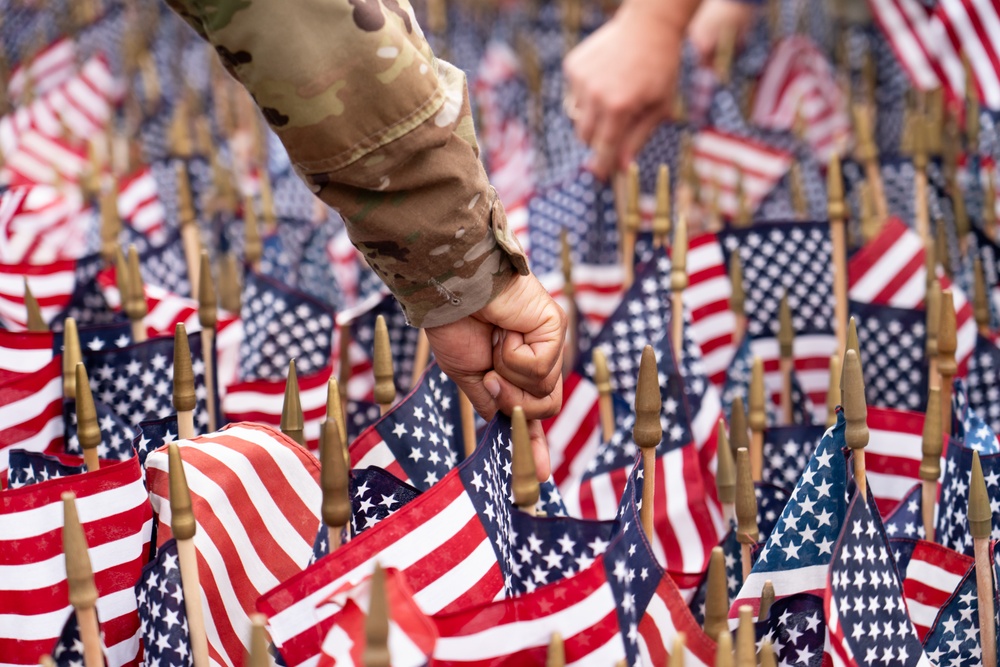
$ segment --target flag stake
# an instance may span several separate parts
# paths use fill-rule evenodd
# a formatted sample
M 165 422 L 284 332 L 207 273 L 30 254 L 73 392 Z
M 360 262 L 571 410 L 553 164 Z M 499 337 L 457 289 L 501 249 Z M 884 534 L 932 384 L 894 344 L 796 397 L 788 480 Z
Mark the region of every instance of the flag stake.
M 599 394 L 599 416 L 603 442 L 609 442 L 613 436 L 615 427 L 615 421 L 610 376 L 604 351 L 598 347 L 594 347 L 592 356 L 595 369 L 593 378 Z
M 668 242 L 671 226 L 670 210 L 671 206 L 670 197 L 670 175 L 669 164 L 659 164 L 656 186 L 656 203 L 652 221 L 653 243 L 656 248 L 664 247 Z
M 846 328 L 848 317 L 847 263 L 847 247 L 846 230 L 847 208 L 844 197 L 844 188 L 839 154 L 835 152 L 830 159 L 827 178 L 828 198 L 828 215 L 830 222 L 830 230 L 832 250 L 834 298 L 834 329 L 839 349 L 844 349 L 846 344 Z
M 724 523 L 727 529 L 735 519 L 735 500 L 736 478 L 735 464 L 728 436 L 726 432 L 724 420 L 720 417 L 717 428 L 717 457 L 716 488 L 719 501 L 722 507 Z
M 101 645 L 100 630 L 96 607 L 98 595 L 86 538 L 77 510 L 74 493 L 67 491 L 62 494 L 64 517 L 64 525 L 62 533 L 69 598 L 70 603 L 75 611 L 83 648 L 84 667 L 104 667 L 104 659 Z
M 839 404 L 841 380 L 841 360 L 839 354 L 833 354 L 830 359 L 829 368 L 829 381 L 827 397 L 827 410 L 826 427 L 828 428 L 834 425 L 837 419 L 836 414 L 836 409 Z
M 391 407 L 396 397 L 396 389 L 394 379 L 393 361 L 387 325 L 384 316 L 380 315 L 376 318 L 374 337 L 373 372 L 375 380 L 374 393 L 374 401 L 380 406 L 381 414 L 385 415 Z
M 579 323 L 579 312 L 575 297 L 575 287 L 573 281 L 573 268 L 571 252 L 567 231 L 564 227 L 560 232 L 561 254 L 561 266 L 563 278 L 563 294 L 566 301 L 566 339 L 564 347 L 563 372 L 565 376 L 575 366 L 578 344 L 577 336 Z
M 194 411 L 196 407 L 196 396 L 192 363 L 188 338 L 184 324 L 179 322 L 175 325 L 173 371 L 173 407 L 177 413 L 178 427 L 178 438 L 183 439 L 190 439 L 196 436 L 194 426 Z
M 266 615 L 259 613 L 250 614 L 251 627 L 248 659 L 245 667 L 268 667 L 271 663 L 271 657 L 268 651 L 268 643 L 266 633 Z
M 938 347 L 938 336 L 941 319 L 940 315 L 941 307 L 941 291 L 939 282 L 935 279 L 928 284 L 925 302 L 926 330 L 926 341 L 925 354 L 928 361 L 928 383 L 930 387 L 940 387 L 940 378 L 938 366 L 940 357 Z
M 328 419 L 322 423 L 319 454 L 321 466 L 320 478 L 322 494 L 321 514 L 324 523 L 328 528 L 331 553 L 341 545 L 342 531 L 349 530 L 351 515 L 351 504 L 349 490 L 349 456 L 340 437 L 338 426 L 334 420 Z
M 511 413 L 512 467 L 512 489 L 515 506 L 528 514 L 535 515 L 536 511 L 535 507 L 540 497 L 540 492 L 527 422 L 524 411 L 520 406 L 516 406 Z
M 974 544 L 975 564 L 977 582 L 978 614 L 983 663 L 984 667 L 997 667 L 996 650 L 994 585 L 992 576 L 993 564 L 989 551 L 992 528 L 992 511 L 978 451 L 973 451 L 973 461 L 970 479 L 968 517 Z
M 736 463 L 736 511 L 738 524 L 737 531 L 737 539 L 741 546 L 742 573 L 744 582 L 748 579 L 751 569 L 752 547 L 758 543 L 759 533 L 757 514 L 757 503 L 753 480 L 751 476 L 749 453 L 746 449 L 742 448 L 737 452 Z
M 762 643 L 759 656 L 760 660 L 760 667 L 778 667 L 778 665 L 773 646 L 769 638 L 765 638 Z
M 170 494 L 171 530 L 176 541 L 178 558 L 194 667 L 208 666 L 208 646 L 201 595 L 201 591 L 196 548 L 194 542 L 197 526 L 193 511 L 191 497 L 179 447 L 174 441 L 168 444 L 168 469 Z
M 200 234 L 191 189 L 190 181 L 185 161 L 177 161 L 176 166 L 176 176 L 178 200 L 178 218 L 183 249 L 187 266 L 191 290 L 191 296 L 197 298 L 199 294 L 199 277 L 202 252 Z
M 77 390 L 76 395 L 77 435 L 88 472 L 98 471 L 100 467 L 98 451 L 102 439 L 97 417 L 96 410 L 86 369 L 83 363 L 77 363 L 75 368 L 76 386 Z
M 686 646 L 686 636 L 684 632 L 679 632 L 675 635 L 668 665 L 668 667 L 684 667 L 685 663 Z
M 75 319 L 71 317 L 67 317 L 64 322 L 63 341 L 63 386 L 64 398 L 75 400 L 76 394 L 76 365 L 82 362 L 82 351 L 79 339 L 77 325 Z
M 856 351 L 848 349 L 846 353 L 842 374 L 844 385 L 844 414 L 846 422 L 845 438 L 847 446 L 853 451 L 855 479 L 861 498 L 867 498 L 867 489 L 865 459 L 865 448 L 869 440 L 869 430 L 867 424 L 867 408 L 863 373 L 859 356 Z
M 775 600 L 775 592 L 772 580 L 767 579 L 762 587 L 760 601 L 760 605 L 758 613 L 758 620 L 766 619 Z
M 476 437 L 475 412 L 471 402 L 463 390 L 459 389 L 459 395 L 460 415 L 465 455 L 468 457 L 473 453 L 476 447 Z
M 414 386 L 428 365 L 430 353 L 429 342 L 424 328 L 419 329 L 414 356 L 411 378 Z
M 764 433 L 766 426 L 765 393 L 763 363 L 760 357 L 755 356 L 753 360 L 749 393 L 749 426 L 751 431 L 750 452 L 750 466 L 754 481 L 761 481 L 763 468 L 763 447 Z
M 737 250 L 730 255 L 729 266 L 729 276 L 732 287 L 729 303 L 730 308 L 736 319 L 733 345 L 738 348 L 745 333 L 747 323 L 745 311 L 745 290 L 743 284 L 743 275 L 741 259 Z
M 991 329 L 989 302 L 989 294 L 987 290 L 985 276 L 981 258 L 977 256 L 974 260 L 974 288 L 973 293 L 974 315 L 979 334 L 985 337 L 989 337 Z
M 707 585 L 703 626 L 705 634 L 713 640 L 718 641 L 721 634 L 727 631 L 727 619 L 730 603 L 728 596 L 724 550 L 719 546 L 715 546 L 711 552 L 707 570 Z
M 554 632 L 551 636 L 548 648 L 546 660 L 546 667 L 565 667 L 565 650 L 564 641 L 560 633 Z
M 957 371 L 956 357 L 957 339 L 957 330 L 956 317 L 952 289 L 946 289 L 941 293 L 940 308 L 940 322 L 938 330 L 938 371 L 940 375 L 941 407 L 941 426 L 945 435 L 952 435 L 952 403 L 953 379 Z
M 336 423 L 340 440 L 344 448 L 345 460 L 347 460 L 349 456 L 347 452 L 348 441 L 346 429 L 346 413 L 343 407 L 338 383 L 336 377 L 332 376 L 328 381 L 327 388 L 326 418 Z
M 622 251 L 622 258 L 625 274 L 623 287 L 627 290 L 633 283 L 635 278 L 634 267 L 636 236 L 638 232 L 641 220 L 639 200 L 640 196 L 639 169 L 637 164 L 632 162 L 624 175 L 624 185 L 625 203 L 621 237 Z
M 201 328 L 202 352 L 205 369 L 205 383 L 208 390 L 208 396 L 206 402 L 208 417 L 208 432 L 214 432 L 218 426 L 218 422 L 214 397 L 215 377 L 215 337 L 217 322 L 217 294 L 211 272 L 211 265 L 207 251 L 202 250 L 200 262 L 198 299 L 199 303 L 198 311 Z
M 743 605 L 738 609 L 739 622 L 735 642 L 735 667 L 757 667 L 756 652 L 756 638 L 753 617 L 753 609 L 748 605 Z
M 301 401 L 296 369 L 295 360 L 291 359 L 289 363 L 283 399 L 282 411 L 280 421 L 280 431 L 286 435 L 301 446 L 306 447 L 306 442 L 304 432 L 304 416 Z
M 715 662 L 715 667 L 733 667 L 733 662 L 734 658 L 733 651 L 732 636 L 727 627 L 720 631 L 716 640 L 717 648 Z
M 779 327 L 778 338 L 780 354 L 780 368 L 782 385 L 780 398 L 782 415 L 786 425 L 791 425 L 794 421 L 792 403 L 792 383 L 794 363 L 793 351 L 795 334 L 792 321 L 792 317 L 787 292 L 781 298 L 779 313 Z
M 675 227 L 673 244 L 671 250 L 671 266 L 670 277 L 671 299 L 671 332 L 673 349 L 678 366 L 683 355 L 684 308 L 683 303 L 683 291 L 688 287 L 689 281 L 687 270 L 688 237 L 687 222 L 682 215 Z
M 127 265 L 127 294 L 122 296 L 123 307 L 128 317 L 131 322 L 133 341 L 137 343 L 145 342 L 148 338 L 144 320 L 148 310 L 143 279 L 140 270 L 140 259 L 139 254 L 135 246 L 131 245 L 126 259 Z
M 660 420 L 661 404 L 661 396 L 658 381 L 656 355 L 651 345 L 646 345 L 642 351 L 635 401 L 635 424 L 633 430 L 634 441 L 641 448 L 643 467 L 642 505 L 640 511 L 640 519 L 648 539 L 653 540 L 655 479 L 656 475 L 656 450 L 662 439 L 662 425 Z
M 939 388 L 933 387 L 928 390 L 927 408 L 922 435 L 922 458 L 919 469 L 919 476 L 922 481 L 922 518 L 925 531 L 925 539 L 929 542 L 934 542 L 935 538 L 934 519 L 939 477 L 941 473 L 940 459 L 943 448 L 941 393 Z
M 875 143 L 872 124 L 872 114 L 869 106 L 870 102 L 858 102 L 852 106 L 852 117 L 857 138 L 856 158 L 864 164 L 866 180 L 871 188 L 877 217 L 882 224 L 889 216 L 880 169 L 878 149 Z

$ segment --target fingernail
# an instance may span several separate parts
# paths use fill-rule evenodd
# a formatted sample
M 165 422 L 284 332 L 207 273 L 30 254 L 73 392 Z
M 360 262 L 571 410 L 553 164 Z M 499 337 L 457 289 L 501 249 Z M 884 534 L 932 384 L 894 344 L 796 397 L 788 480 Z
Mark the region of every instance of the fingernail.
M 494 399 L 497 398 L 501 390 L 499 382 L 497 378 L 493 376 L 486 376 L 483 383 L 488 392 Z
M 500 337 L 500 333 L 499 329 L 494 328 L 492 335 L 492 346 L 496 346 L 498 342 Z

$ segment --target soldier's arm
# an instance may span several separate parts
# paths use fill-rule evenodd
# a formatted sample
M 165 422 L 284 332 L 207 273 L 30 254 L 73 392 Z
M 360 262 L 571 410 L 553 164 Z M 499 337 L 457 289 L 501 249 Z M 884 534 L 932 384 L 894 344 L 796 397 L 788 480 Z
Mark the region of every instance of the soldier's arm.
M 508 229 L 502 208 L 478 158 L 464 74 L 450 65 L 434 58 L 406 0 L 167 0 L 173 9 L 214 45 L 227 69 L 247 87 L 287 150 L 297 171 L 321 198 L 344 215 L 349 236 L 400 301 L 413 325 L 430 327 L 450 323 L 479 310 L 506 287 L 517 272 L 528 274 L 525 259 Z

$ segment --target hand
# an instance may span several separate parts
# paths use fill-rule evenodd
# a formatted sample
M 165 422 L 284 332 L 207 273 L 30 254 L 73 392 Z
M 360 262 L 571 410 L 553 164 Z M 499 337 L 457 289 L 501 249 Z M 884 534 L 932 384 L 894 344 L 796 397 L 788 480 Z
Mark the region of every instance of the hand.
M 753 4 L 736 0 L 706 0 L 698 10 L 688 28 L 688 37 L 704 62 L 709 62 L 717 49 L 721 38 L 725 35 L 733 35 L 738 44 L 744 38 L 754 19 L 755 8 Z
M 517 275 L 504 291 L 477 313 L 453 323 L 426 329 L 427 338 L 439 365 L 465 393 L 481 416 L 490 420 L 498 410 L 509 415 L 515 406 L 521 406 L 529 420 L 529 428 L 539 482 L 551 475 L 546 438 L 538 420 L 555 415 L 562 405 L 562 357 L 566 326 L 566 315 L 533 275 L 523 276 Z
M 567 84 L 567 112 L 573 116 L 578 137 L 595 151 L 589 168 L 600 178 L 607 178 L 614 170 L 625 170 L 658 124 L 669 116 L 680 62 L 682 36 L 686 21 L 678 17 L 670 2 L 637 4 L 626 2 L 608 22 L 569 53 L 563 63 Z

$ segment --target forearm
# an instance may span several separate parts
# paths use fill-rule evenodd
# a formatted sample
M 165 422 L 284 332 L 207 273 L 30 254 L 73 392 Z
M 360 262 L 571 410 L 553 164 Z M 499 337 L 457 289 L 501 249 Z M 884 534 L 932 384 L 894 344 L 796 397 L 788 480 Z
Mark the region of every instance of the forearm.
M 297 171 L 319 196 L 344 215 L 350 237 L 401 302 L 413 324 L 429 326 L 450 322 L 480 309 L 508 283 L 515 267 L 526 272 L 525 260 L 506 229 L 504 214 L 478 159 L 464 76 L 457 69 L 434 59 L 407 3 L 388 0 L 255 0 L 170 0 L 170 5 L 215 46 L 228 70 L 248 88 L 270 125 L 283 142 Z
M 654 21 L 664 26 L 669 27 L 674 34 L 682 35 L 697 11 L 703 0 L 624 0 L 618 12 L 640 15 L 643 19 Z

